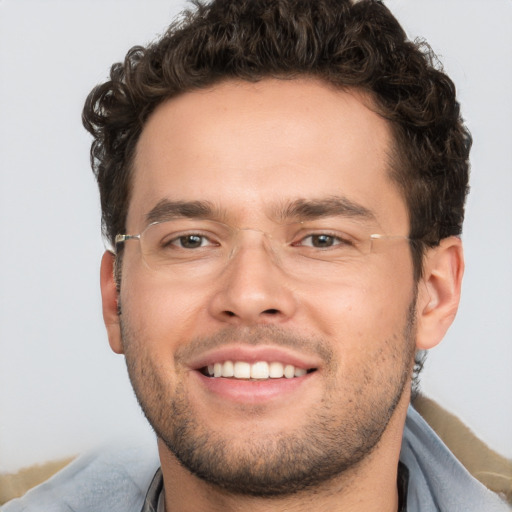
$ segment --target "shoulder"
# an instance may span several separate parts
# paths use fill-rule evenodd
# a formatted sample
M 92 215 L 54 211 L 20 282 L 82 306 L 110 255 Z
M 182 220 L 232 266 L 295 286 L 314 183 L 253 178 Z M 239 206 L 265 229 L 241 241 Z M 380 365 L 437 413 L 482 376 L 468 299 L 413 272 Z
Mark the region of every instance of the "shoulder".
M 1 512 L 96 512 L 105 510 L 111 512 L 140 512 L 147 489 L 159 465 L 155 442 L 153 446 L 146 445 L 134 447 L 104 447 L 79 457 L 47 481 L 31 490 L 22 497 L 11 501 L 0 508 Z

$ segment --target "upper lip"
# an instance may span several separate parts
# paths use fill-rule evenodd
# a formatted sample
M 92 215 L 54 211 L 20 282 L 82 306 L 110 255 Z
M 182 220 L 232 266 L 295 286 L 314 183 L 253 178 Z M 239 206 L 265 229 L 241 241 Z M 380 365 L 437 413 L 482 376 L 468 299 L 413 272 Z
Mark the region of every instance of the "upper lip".
M 260 361 L 275 362 L 292 365 L 299 368 L 310 369 L 318 369 L 321 363 L 321 361 L 318 356 L 307 354 L 300 354 L 292 350 L 287 348 L 269 345 L 256 346 L 238 345 L 227 345 L 204 352 L 188 361 L 188 365 L 191 369 L 198 370 L 209 365 L 226 361 L 243 361 L 253 363 Z

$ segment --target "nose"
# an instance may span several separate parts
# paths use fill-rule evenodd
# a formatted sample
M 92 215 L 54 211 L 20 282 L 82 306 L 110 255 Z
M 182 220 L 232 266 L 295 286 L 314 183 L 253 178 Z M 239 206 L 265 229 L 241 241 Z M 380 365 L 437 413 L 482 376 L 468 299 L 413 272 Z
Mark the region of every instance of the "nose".
M 243 237 L 247 243 L 238 245 L 229 260 L 226 267 L 216 283 L 216 290 L 210 304 L 210 312 L 216 319 L 236 325 L 248 325 L 278 323 L 283 323 L 294 315 L 297 306 L 295 294 L 290 286 L 289 279 L 281 267 L 277 255 L 261 232 L 245 232 Z

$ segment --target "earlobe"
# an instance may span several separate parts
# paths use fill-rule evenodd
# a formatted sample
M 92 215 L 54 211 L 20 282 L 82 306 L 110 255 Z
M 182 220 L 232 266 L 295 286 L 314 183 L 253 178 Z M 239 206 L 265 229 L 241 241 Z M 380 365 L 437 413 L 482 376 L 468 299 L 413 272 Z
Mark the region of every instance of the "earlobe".
M 101 263 L 100 278 L 102 301 L 103 318 L 107 331 L 109 343 L 113 351 L 119 354 L 123 353 L 123 349 L 121 337 L 120 321 L 118 311 L 118 291 L 115 280 L 114 273 L 115 256 L 111 251 L 106 251 L 103 255 Z
M 464 262 L 462 244 L 459 237 L 449 237 L 442 240 L 439 246 L 428 250 L 424 258 L 424 272 L 418 286 L 417 313 L 417 335 L 416 344 L 418 349 L 425 350 L 433 348 L 441 341 L 455 317 L 459 305 L 462 279 L 464 268 Z

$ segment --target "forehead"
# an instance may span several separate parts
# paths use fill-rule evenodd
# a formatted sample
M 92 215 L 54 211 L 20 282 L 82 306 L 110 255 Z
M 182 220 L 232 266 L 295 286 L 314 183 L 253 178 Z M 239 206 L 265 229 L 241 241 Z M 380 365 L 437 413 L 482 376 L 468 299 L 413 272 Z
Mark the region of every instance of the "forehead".
M 131 199 L 127 222 L 129 228 L 142 227 L 147 213 L 163 200 L 176 201 L 207 201 L 228 214 L 250 220 L 296 200 L 321 200 L 332 196 L 341 197 L 377 213 L 378 221 L 401 220 L 407 216 L 404 203 L 388 172 L 388 154 L 392 143 L 388 123 L 371 109 L 369 99 L 356 91 L 341 91 L 314 79 L 286 80 L 269 79 L 256 83 L 228 81 L 208 89 L 183 94 L 160 105 L 148 120 L 139 140 L 135 157 Z

